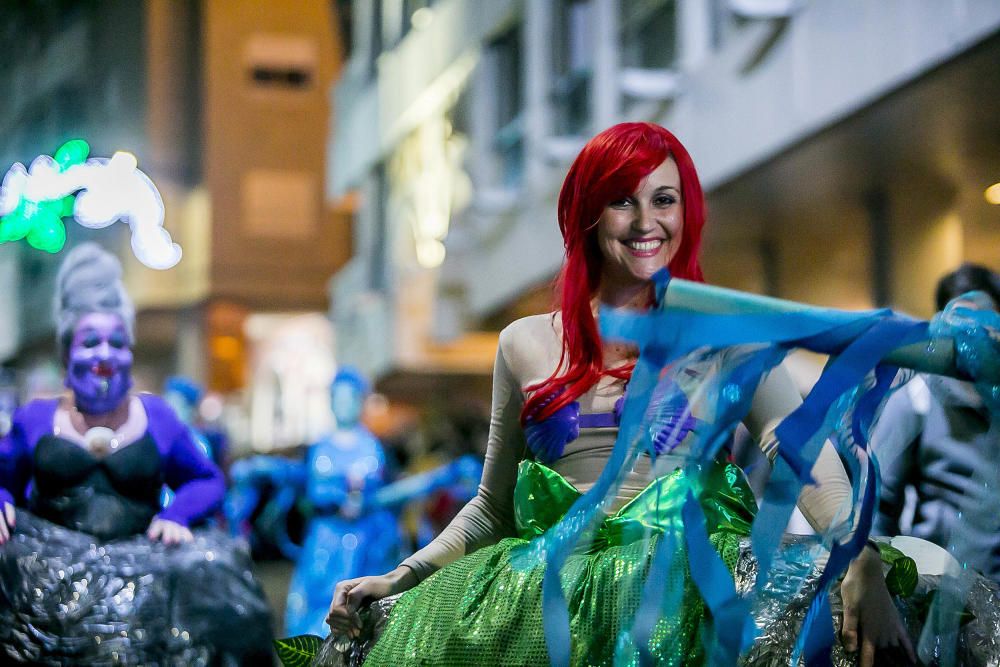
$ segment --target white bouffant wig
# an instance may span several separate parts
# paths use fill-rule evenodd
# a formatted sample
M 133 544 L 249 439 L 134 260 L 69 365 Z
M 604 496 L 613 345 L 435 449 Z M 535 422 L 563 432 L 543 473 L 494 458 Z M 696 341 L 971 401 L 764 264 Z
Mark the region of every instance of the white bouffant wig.
M 129 345 L 134 344 L 134 332 L 135 314 L 134 306 L 122 283 L 122 267 L 118 259 L 96 243 L 88 242 L 77 246 L 67 253 L 57 274 L 53 313 L 57 334 L 57 342 L 61 358 L 65 359 L 78 321 L 84 316 L 95 312 L 112 313 L 120 316 L 126 328 Z

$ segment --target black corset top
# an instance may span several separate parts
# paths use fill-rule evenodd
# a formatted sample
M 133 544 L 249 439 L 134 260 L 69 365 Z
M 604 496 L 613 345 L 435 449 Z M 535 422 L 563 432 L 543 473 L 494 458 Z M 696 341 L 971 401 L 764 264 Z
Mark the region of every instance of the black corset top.
M 43 435 L 34 449 L 34 482 L 29 504 L 32 511 L 44 518 L 66 527 L 93 535 L 102 540 L 123 538 L 144 532 L 152 519 L 160 510 L 160 495 L 163 482 L 160 455 L 155 443 L 148 433 L 137 441 L 100 458 L 78 444 L 50 434 Z

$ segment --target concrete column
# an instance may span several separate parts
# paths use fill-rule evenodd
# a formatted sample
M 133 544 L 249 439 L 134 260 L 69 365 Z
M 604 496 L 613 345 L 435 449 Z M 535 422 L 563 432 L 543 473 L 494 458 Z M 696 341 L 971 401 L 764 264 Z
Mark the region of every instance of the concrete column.
M 551 131 L 551 116 L 548 98 L 552 72 L 552 36 L 553 4 L 548 0 L 527 0 L 525 4 L 525 17 L 523 22 L 525 106 L 525 183 L 527 188 L 531 188 L 543 182 L 547 171 L 545 145 Z
M 679 64 L 682 69 L 688 71 L 696 69 L 707 58 L 711 51 L 711 8 L 709 0 L 678 0 L 678 6 Z
M 498 125 L 496 97 L 498 88 L 505 83 L 498 81 L 495 55 L 488 47 L 483 49 L 482 57 L 472 76 L 469 93 L 470 113 L 470 145 L 471 159 L 467 161 L 470 176 L 475 188 L 493 187 L 499 180 L 499 172 L 493 152 L 493 142 Z
M 892 298 L 892 288 L 891 279 L 893 271 L 892 243 L 890 201 L 888 194 L 884 189 L 879 188 L 868 192 L 864 197 L 864 207 L 866 212 L 871 246 L 871 296 L 873 304 L 879 307 L 888 305 Z
M 177 338 L 175 351 L 176 361 L 175 366 L 176 372 L 189 377 L 203 384 L 206 380 L 207 356 L 207 345 L 205 335 L 205 312 L 203 307 L 198 306 L 188 309 L 181 309 L 177 311 Z
M 18 257 L 19 246 L 14 244 L 8 244 L 0 247 L 0 282 L 4 287 L 0 292 L 0 361 L 4 361 L 13 357 L 17 351 L 20 344 L 21 333 L 20 324 L 20 277 Z
M 591 0 L 594 4 L 593 21 L 594 19 L 593 33 L 595 37 L 594 54 L 594 66 L 592 84 L 592 126 L 593 134 L 599 132 L 613 124 L 621 117 L 621 98 L 619 82 L 619 24 L 620 0 Z

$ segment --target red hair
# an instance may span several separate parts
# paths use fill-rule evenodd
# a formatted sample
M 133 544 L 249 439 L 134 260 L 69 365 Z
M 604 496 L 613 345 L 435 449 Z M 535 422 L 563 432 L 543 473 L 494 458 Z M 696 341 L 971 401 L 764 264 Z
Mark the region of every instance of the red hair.
M 603 259 L 597 243 L 596 223 L 609 203 L 632 194 L 641 181 L 669 157 L 673 158 L 679 170 L 684 215 L 681 245 L 667 266 L 674 277 L 702 282 L 703 278 L 699 256 L 705 209 L 701 185 L 689 154 L 677 138 L 663 127 L 649 123 L 621 123 L 603 131 L 586 144 L 570 168 L 561 190 L 558 202 L 558 221 L 564 240 L 566 258 L 558 280 L 563 337 L 562 354 L 556 370 L 547 380 L 524 389 L 531 394 L 522 409 L 521 420 L 545 418 L 585 393 L 605 375 L 626 379 L 631 375 L 633 364 L 605 370 L 601 340 L 591 303 L 598 290 Z

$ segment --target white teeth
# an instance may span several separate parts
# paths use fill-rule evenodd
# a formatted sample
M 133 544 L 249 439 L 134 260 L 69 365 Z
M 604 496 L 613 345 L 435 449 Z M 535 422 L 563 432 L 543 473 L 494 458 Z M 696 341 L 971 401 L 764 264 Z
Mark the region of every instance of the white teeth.
M 654 250 L 660 247 L 664 241 L 661 240 L 654 240 L 650 241 L 629 241 L 625 243 L 631 248 L 638 251 L 645 251 Z

